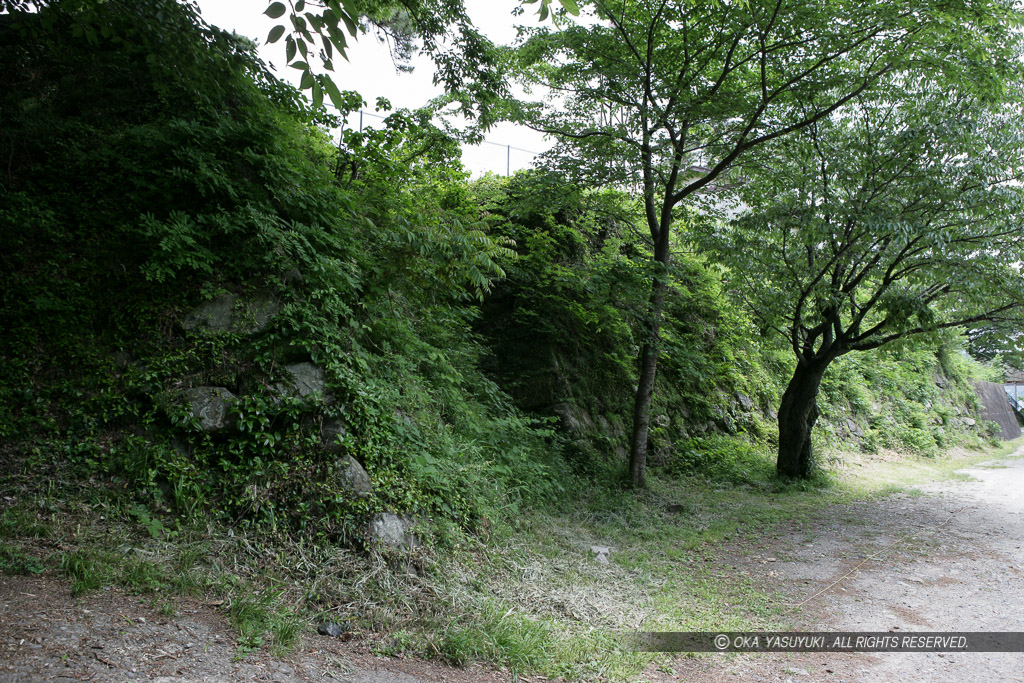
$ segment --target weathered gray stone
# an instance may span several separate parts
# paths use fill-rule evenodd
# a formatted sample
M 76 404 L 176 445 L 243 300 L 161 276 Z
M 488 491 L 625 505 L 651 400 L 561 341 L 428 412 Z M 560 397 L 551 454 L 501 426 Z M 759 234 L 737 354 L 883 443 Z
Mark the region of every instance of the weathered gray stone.
M 332 418 L 324 421 L 321 431 L 321 440 L 324 447 L 329 451 L 333 453 L 339 453 L 342 447 L 340 441 L 347 433 L 347 429 L 344 421 L 339 418 Z
M 863 430 L 859 424 L 854 421 L 850 419 L 846 419 L 845 424 L 846 428 L 850 435 L 856 438 L 863 438 L 865 434 Z
M 241 305 L 236 305 L 232 321 L 232 331 L 247 334 L 254 334 L 264 331 L 281 311 L 281 304 L 273 299 L 263 298 L 259 298 L 241 302 Z
M 304 277 L 301 271 L 298 268 L 294 267 L 285 271 L 282 277 L 286 286 L 295 286 L 303 283 Z
M 220 432 L 230 427 L 229 412 L 230 404 L 238 399 L 230 391 L 221 387 L 196 387 L 182 391 L 182 397 L 188 406 L 191 415 L 199 420 L 199 425 L 202 431 L 209 433 Z
M 975 426 L 976 424 L 976 420 L 972 419 L 974 418 L 965 417 L 961 420 L 965 425 L 970 426 Z
M 551 410 L 555 415 L 559 417 L 566 430 L 574 434 L 584 434 L 593 428 L 593 423 L 590 417 L 584 409 L 572 403 L 566 402 L 562 402 L 552 406 Z
M 282 372 L 286 381 L 277 383 L 273 386 L 277 393 L 284 396 L 305 398 L 314 395 L 326 396 L 326 372 L 321 366 L 308 362 L 285 365 Z
M 728 434 L 732 434 L 736 432 L 736 424 L 734 418 L 724 409 L 717 407 L 712 410 L 715 416 L 714 426 L 718 428 L 723 432 Z
M 742 410 L 746 412 L 752 411 L 754 407 L 753 401 L 746 395 L 740 392 L 736 392 L 736 397 Z
M 368 543 L 371 548 L 379 549 L 409 550 L 417 547 L 421 544 L 412 532 L 412 521 L 404 517 L 391 513 L 381 513 L 374 516 L 369 523 L 367 533 Z
M 610 547 L 605 546 L 591 546 L 590 549 L 593 554 L 594 552 L 594 559 L 601 564 L 609 564 Z
M 182 323 L 183 327 L 188 330 L 201 329 L 215 333 L 231 331 L 234 308 L 238 298 L 235 294 L 225 293 L 201 304 L 187 314 Z
M 360 497 L 368 496 L 372 491 L 372 483 L 369 476 L 363 467 L 350 455 L 344 455 L 337 463 L 337 474 L 340 486 L 345 489 Z
M 272 299 L 264 298 L 256 298 L 242 301 L 236 294 L 225 293 L 201 304 L 191 311 L 181 323 L 186 330 L 201 330 L 211 334 L 230 333 L 254 334 L 265 330 L 281 310 L 280 304 Z
M 352 630 L 348 621 L 343 621 L 341 622 L 320 622 L 317 626 L 317 631 L 319 634 L 333 637 L 339 637 Z

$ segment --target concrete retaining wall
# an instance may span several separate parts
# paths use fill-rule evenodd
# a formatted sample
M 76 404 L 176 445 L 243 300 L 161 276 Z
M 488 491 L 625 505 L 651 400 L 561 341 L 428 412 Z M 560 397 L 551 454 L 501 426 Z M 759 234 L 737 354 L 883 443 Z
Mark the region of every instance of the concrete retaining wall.
M 998 438 L 1002 440 L 1012 440 L 1021 436 L 1021 429 L 1011 408 L 1005 390 L 1001 384 L 986 382 L 976 382 L 973 387 L 982 404 L 979 417 L 983 420 L 988 420 L 998 423 L 1001 429 Z

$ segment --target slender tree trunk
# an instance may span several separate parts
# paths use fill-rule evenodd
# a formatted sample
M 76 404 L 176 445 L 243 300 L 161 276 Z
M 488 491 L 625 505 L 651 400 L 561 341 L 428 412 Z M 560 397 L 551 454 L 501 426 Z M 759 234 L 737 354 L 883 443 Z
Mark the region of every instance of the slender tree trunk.
M 806 362 L 799 362 L 783 396 L 778 414 L 779 438 L 777 470 L 779 476 L 805 478 L 810 476 L 814 465 L 811 434 L 818 416 L 818 412 L 816 400 L 823 375 L 832 358 Z
M 667 263 L 665 273 L 659 273 L 654 277 L 649 305 L 649 319 L 646 326 L 646 337 L 642 346 L 637 391 L 635 398 L 633 414 L 633 427 L 630 446 L 630 483 L 633 488 L 643 488 L 645 481 L 646 457 L 651 405 L 657 369 L 661 320 L 668 285 Z

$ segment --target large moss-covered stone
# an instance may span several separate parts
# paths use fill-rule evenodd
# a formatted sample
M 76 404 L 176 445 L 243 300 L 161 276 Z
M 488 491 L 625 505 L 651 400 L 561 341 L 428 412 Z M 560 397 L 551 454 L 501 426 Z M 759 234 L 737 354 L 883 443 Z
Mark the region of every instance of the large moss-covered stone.
M 321 441 L 324 447 L 329 451 L 333 453 L 340 453 L 342 449 L 341 441 L 347 433 L 347 428 L 345 422 L 339 418 L 332 418 L 324 421 L 321 431 Z
M 739 404 L 743 411 L 748 412 L 752 411 L 754 408 L 754 404 L 751 398 L 745 394 L 741 392 L 736 392 L 736 398 Z
M 407 518 L 391 513 L 379 513 L 370 520 L 367 531 L 368 546 L 375 549 L 409 550 L 420 546 L 419 541 L 412 532 L 413 522 Z
M 187 314 L 182 322 L 183 327 L 188 330 L 198 330 L 212 334 L 228 333 L 255 334 L 266 329 L 280 311 L 281 305 L 272 299 L 262 298 L 241 299 L 237 294 L 225 293 L 201 304 Z
M 231 329 L 234 308 L 238 298 L 236 294 L 225 293 L 201 304 L 187 314 L 182 323 L 183 327 L 188 330 L 194 330 L 199 329 L 214 333 L 226 332 Z
M 338 460 L 336 474 L 340 487 L 360 497 L 368 496 L 372 491 L 372 483 L 368 474 L 362 466 L 350 455 L 346 455 Z
M 204 386 L 187 389 L 182 392 L 182 399 L 186 404 L 192 417 L 198 419 L 200 428 L 203 432 L 212 433 L 223 431 L 230 427 L 229 411 L 231 404 L 238 399 L 227 389 L 220 387 L 208 387 Z
M 574 403 L 568 402 L 562 402 L 551 406 L 550 410 L 559 418 L 564 428 L 572 434 L 579 435 L 584 435 L 593 429 L 593 422 L 586 410 Z
M 304 362 L 283 366 L 284 381 L 274 385 L 276 392 L 282 396 L 307 398 L 311 396 L 318 395 L 326 398 L 326 373 L 323 367 L 310 362 Z

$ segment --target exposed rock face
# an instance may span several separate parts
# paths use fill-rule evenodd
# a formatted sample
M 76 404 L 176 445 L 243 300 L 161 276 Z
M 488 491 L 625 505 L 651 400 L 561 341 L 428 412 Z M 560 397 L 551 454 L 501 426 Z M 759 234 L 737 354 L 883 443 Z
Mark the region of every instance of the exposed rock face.
M 229 391 L 221 387 L 196 387 L 182 391 L 182 397 L 188 406 L 192 416 L 199 419 L 200 428 L 205 432 L 212 433 L 223 431 L 230 427 L 229 412 L 230 404 L 238 399 Z
M 562 402 L 552 406 L 551 411 L 560 418 L 566 430 L 577 435 L 585 434 L 588 430 L 593 428 L 592 420 L 585 410 L 579 406 L 569 402 Z
M 308 362 L 284 365 L 285 382 L 275 384 L 275 390 L 283 396 L 304 398 L 314 395 L 326 396 L 326 372 L 321 366 Z
M 380 549 L 409 550 L 417 547 L 421 544 L 412 533 L 412 524 L 411 520 L 392 513 L 381 513 L 374 516 L 369 523 L 367 534 L 368 543 L 371 548 Z
M 363 467 L 350 455 L 345 455 L 337 462 L 338 470 L 338 480 L 341 487 L 350 491 L 357 496 L 362 497 L 370 495 L 372 491 L 372 483 L 369 476 Z
M 187 314 L 182 323 L 185 329 L 190 330 L 201 329 L 213 333 L 228 332 L 231 328 L 234 308 L 238 298 L 235 294 L 226 293 L 218 296 L 211 300 L 204 302 Z
M 281 311 L 281 305 L 277 301 L 266 298 L 258 298 L 242 302 L 242 306 L 236 306 L 234 320 L 235 331 L 245 334 L 254 334 L 264 331 Z
M 347 429 L 344 421 L 339 418 L 332 418 L 324 422 L 321 431 L 321 441 L 323 445 L 329 452 L 336 453 L 340 453 L 341 447 L 339 440 L 347 434 Z
M 748 412 L 752 411 L 754 407 L 753 401 L 746 395 L 740 392 L 736 392 L 736 397 L 739 404 L 743 411 Z
M 183 327 L 188 330 L 199 330 L 212 334 L 230 333 L 255 334 L 266 329 L 280 310 L 280 304 L 270 299 L 260 298 L 249 300 L 242 300 L 235 294 L 225 293 L 201 304 L 187 314 L 182 323 Z

